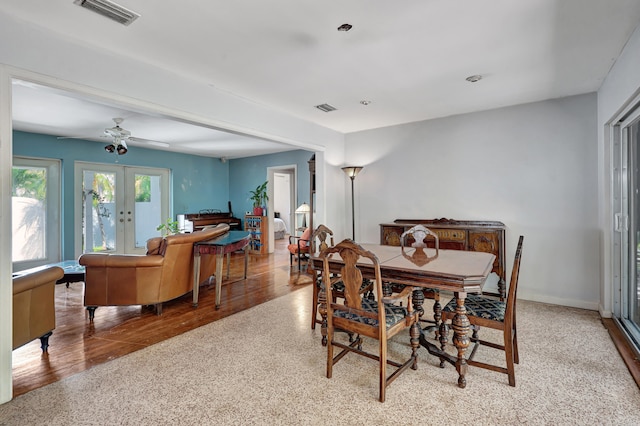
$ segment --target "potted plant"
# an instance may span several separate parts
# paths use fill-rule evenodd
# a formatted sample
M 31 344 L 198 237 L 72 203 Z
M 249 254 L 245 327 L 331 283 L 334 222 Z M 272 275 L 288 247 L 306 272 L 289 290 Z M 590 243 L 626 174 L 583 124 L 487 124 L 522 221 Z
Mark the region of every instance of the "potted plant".
M 174 221 L 170 218 L 168 218 L 166 222 L 167 223 L 160 224 L 156 229 L 157 231 L 161 231 L 161 233 L 163 237 L 169 235 L 178 234 L 180 231 L 179 227 L 179 223 L 176 221 Z
M 267 187 L 268 181 L 265 182 L 258 186 L 257 186 L 255 190 L 250 191 L 250 198 L 253 202 L 253 214 L 260 216 L 263 214 L 263 208 L 268 200 Z

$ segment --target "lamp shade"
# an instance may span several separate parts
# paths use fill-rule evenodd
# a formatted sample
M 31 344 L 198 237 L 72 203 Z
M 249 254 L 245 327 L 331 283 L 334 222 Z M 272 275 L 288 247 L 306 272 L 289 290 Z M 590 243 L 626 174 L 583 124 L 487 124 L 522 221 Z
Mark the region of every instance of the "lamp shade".
M 364 167 L 358 166 L 345 166 L 347 167 L 342 167 L 342 169 L 349 178 L 354 179 L 357 175 L 363 168 Z
M 298 213 L 308 213 L 312 210 L 310 210 L 310 206 L 307 203 L 303 203 L 297 208 L 295 212 Z

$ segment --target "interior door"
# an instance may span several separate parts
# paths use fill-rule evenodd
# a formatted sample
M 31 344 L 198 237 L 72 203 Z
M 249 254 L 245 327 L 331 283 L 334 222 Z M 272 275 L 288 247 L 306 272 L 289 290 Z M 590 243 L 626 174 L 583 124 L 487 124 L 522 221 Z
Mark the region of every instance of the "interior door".
M 147 239 L 161 234 L 155 229 L 168 218 L 170 213 L 169 200 L 169 170 L 165 169 L 144 168 L 77 162 L 75 166 L 76 193 L 81 195 L 76 198 L 76 254 L 98 252 L 128 254 L 141 254 L 145 252 Z

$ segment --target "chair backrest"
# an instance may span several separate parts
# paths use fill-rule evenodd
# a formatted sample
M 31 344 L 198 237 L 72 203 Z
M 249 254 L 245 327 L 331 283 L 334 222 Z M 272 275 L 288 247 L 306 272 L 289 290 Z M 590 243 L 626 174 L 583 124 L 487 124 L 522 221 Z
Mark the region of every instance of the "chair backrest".
M 344 304 L 332 302 L 332 285 L 325 285 L 327 293 L 328 320 L 330 321 L 334 310 L 348 311 L 350 315 L 374 319 L 379 324 L 386 324 L 383 301 L 382 285 L 379 261 L 375 254 L 365 249 L 350 239 L 346 239 L 336 245 L 327 248 L 319 254 L 323 261 L 323 280 L 332 284 L 340 279 L 344 284 Z M 375 276 L 373 284 L 378 308 L 378 314 L 363 310 L 363 295 L 360 290 L 363 282 L 363 275 L 357 263 L 363 257 L 370 260 L 366 265 L 373 268 Z M 338 276 L 332 276 L 329 263 L 331 255 L 338 253 L 344 264 L 341 268 Z M 384 337 L 385 327 L 379 327 L 381 335 L 374 336 L 380 338 Z M 359 326 L 366 327 L 361 322 Z
M 505 314 L 505 326 L 512 324 L 515 318 L 515 307 L 517 294 L 517 290 L 519 274 L 524 236 L 520 235 L 515 255 L 509 287 L 507 298 Z
M 435 241 L 436 254 L 439 250 L 439 238 L 437 234 L 424 226 L 425 225 L 416 225 L 411 228 L 403 233 L 400 237 L 400 243 L 401 247 L 427 248 L 427 236 L 432 236 Z
M 311 236 L 311 252 L 316 253 L 330 247 L 334 247 L 333 232 L 329 228 L 322 224 L 320 224 L 314 231 Z M 327 245 L 327 239 L 329 239 L 329 243 Z

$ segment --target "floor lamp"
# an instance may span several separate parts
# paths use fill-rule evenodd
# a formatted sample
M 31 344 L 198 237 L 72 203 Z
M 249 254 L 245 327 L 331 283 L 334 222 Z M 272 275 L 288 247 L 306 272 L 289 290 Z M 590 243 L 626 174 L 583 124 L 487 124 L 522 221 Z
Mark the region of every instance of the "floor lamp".
M 346 167 L 341 168 L 345 173 L 351 180 L 352 210 L 352 240 L 355 241 L 355 215 L 354 204 L 355 206 L 354 199 L 354 182 L 355 178 L 359 172 L 363 169 L 363 167 L 355 166 L 350 166 Z

